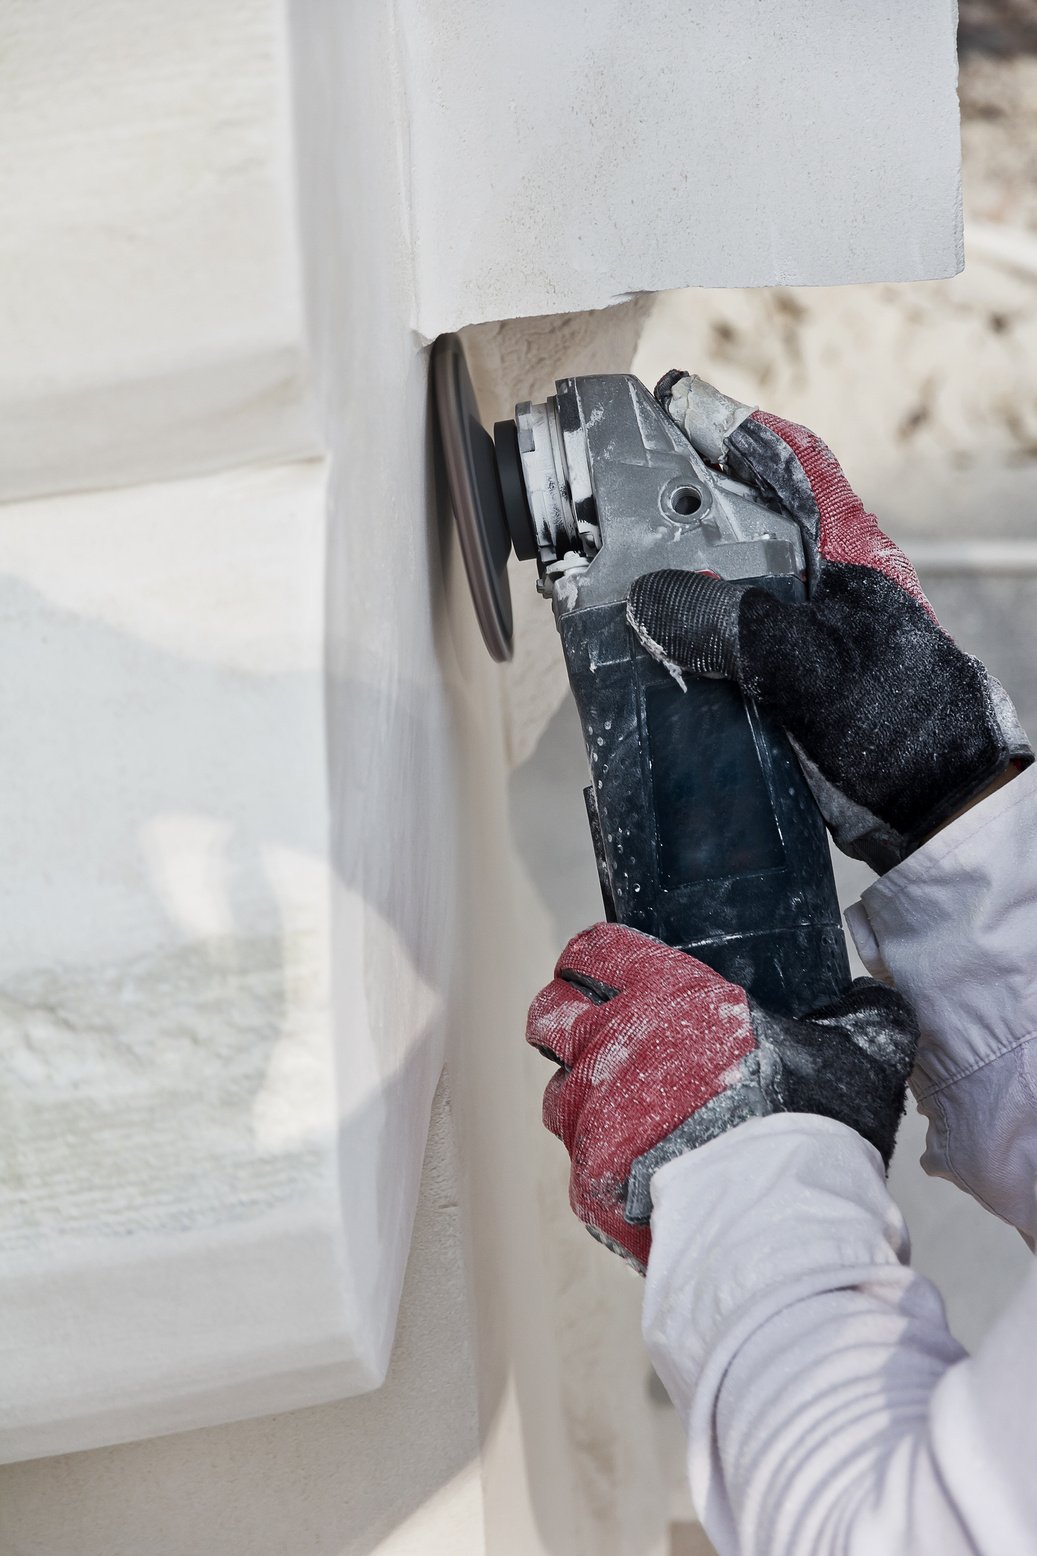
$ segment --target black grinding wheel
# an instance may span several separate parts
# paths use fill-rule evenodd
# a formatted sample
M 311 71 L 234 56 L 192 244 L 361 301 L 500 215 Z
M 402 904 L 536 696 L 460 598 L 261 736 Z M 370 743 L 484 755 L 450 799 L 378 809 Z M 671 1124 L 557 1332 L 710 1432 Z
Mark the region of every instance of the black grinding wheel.
M 493 440 L 482 424 L 461 343 L 456 333 L 438 336 L 432 350 L 431 371 L 437 435 L 469 585 L 483 638 L 492 657 L 501 662 L 511 659 L 513 647 L 513 616 L 507 566 L 512 544 L 498 476 Z

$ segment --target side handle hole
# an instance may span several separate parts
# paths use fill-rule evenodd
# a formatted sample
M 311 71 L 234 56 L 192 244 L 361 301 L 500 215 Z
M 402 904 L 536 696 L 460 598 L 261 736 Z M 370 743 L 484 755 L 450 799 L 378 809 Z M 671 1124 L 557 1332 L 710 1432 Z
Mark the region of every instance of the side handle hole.
M 702 494 L 697 488 L 690 486 L 681 486 L 674 490 L 670 497 L 670 504 L 675 514 L 681 517 L 689 517 L 695 514 L 702 506 Z

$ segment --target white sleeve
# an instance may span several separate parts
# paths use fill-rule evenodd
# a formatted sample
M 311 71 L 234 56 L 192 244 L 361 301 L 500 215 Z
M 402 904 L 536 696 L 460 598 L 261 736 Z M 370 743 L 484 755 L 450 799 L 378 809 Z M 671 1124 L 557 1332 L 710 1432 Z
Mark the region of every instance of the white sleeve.
M 1037 1235 L 1037 862 L 1037 766 L 1033 766 L 956 821 L 867 890 L 846 916 L 862 958 L 874 975 L 893 982 L 914 1008 L 923 1031 L 911 1087 L 929 1126 L 923 1168 L 958 1184 L 1022 1232 L 1032 1246 Z
M 643 1330 L 653 1361 L 686 1423 L 692 1491 L 707 1530 L 722 1556 L 1030 1556 L 1037 1546 L 1037 1266 L 972 1359 L 950 1337 L 937 1291 L 909 1269 L 907 1235 L 873 1148 L 844 1125 L 804 1114 L 752 1120 L 663 1168 L 653 1179 L 653 1246 L 646 1283 Z M 1037 768 L 1031 768 L 972 810 L 870 888 L 849 916 L 858 948 L 873 973 L 893 980 L 919 1014 L 923 1036 L 912 1086 L 929 1123 L 925 1167 L 955 1180 L 1033 1240 L 1037 1228 Z
M 689 1438 L 689 1477 L 697 1508 L 720 1556 L 1031 1556 L 1037 1548 L 1037 1346 L 1037 1267 L 974 1358 L 966 1358 L 947 1330 L 940 1298 L 930 1283 L 907 1268 L 907 1231 L 887 1190 L 878 1153 L 848 1127 L 820 1117 L 789 1114 L 751 1120 L 662 1168 L 653 1178 L 653 1244 L 646 1281 L 643 1332 L 654 1363 L 683 1418 Z

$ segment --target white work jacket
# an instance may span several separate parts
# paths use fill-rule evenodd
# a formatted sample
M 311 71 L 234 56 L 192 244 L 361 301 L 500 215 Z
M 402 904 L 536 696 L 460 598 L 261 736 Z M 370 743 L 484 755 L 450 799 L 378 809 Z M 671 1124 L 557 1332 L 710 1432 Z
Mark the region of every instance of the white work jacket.
M 650 1355 L 687 1426 L 691 1493 L 719 1556 L 1037 1556 L 1037 1264 L 974 1356 L 951 1338 L 936 1288 L 909 1268 L 907 1232 L 874 1148 L 841 1123 L 810 1115 L 786 1114 L 751 1120 L 662 1168 L 653 1179 L 652 1243 L 642 1324 Z M 958 1184 L 1034 1244 L 1037 1233 L 1037 767 L 1029 768 L 872 885 L 846 917 L 863 959 L 875 976 L 891 979 L 916 1010 L 923 1033 L 911 1086 L 929 1125 L 923 1167 Z

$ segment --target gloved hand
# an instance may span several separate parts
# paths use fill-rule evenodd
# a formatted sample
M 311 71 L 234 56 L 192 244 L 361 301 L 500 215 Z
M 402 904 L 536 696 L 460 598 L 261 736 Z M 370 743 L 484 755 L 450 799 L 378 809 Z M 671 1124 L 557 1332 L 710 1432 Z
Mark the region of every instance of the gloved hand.
M 869 979 L 858 979 L 840 1001 L 797 1021 L 765 1012 L 743 991 L 692 957 L 625 926 L 601 923 L 572 939 L 559 960 L 554 980 L 536 998 L 529 1012 L 527 1040 L 561 1067 L 544 1092 L 544 1124 L 563 1141 L 571 1157 L 570 1202 L 591 1233 L 644 1271 L 650 1247 L 650 1176 L 664 1163 L 750 1118 L 777 1112 L 816 1112 L 850 1125 L 871 1142 L 889 1165 L 919 1033 L 910 1009 L 898 993 Z
M 1013 765 L 1029 765 L 1034 756 L 1007 695 L 979 661 L 963 653 L 941 629 L 910 562 L 865 510 L 828 447 L 811 431 L 734 402 L 697 378 L 673 371 L 656 388 L 656 397 L 704 458 L 727 469 L 797 521 L 802 531 L 808 566 L 809 603 L 789 605 L 764 590 L 685 571 L 660 572 L 637 580 L 629 593 L 628 619 L 649 652 L 672 668 L 734 680 L 786 728 L 838 847 L 882 872 L 901 860 Z

